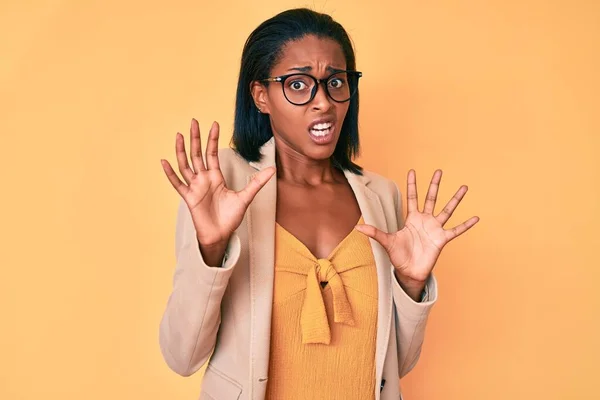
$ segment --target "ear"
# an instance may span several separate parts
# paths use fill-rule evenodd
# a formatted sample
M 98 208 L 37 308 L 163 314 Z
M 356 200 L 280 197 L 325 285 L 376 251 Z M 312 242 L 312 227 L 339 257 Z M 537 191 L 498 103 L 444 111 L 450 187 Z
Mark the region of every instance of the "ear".
M 253 81 L 250 85 L 250 89 L 252 97 L 257 108 L 261 113 L 266 114 L 270 113 L 267 89 L 264 85 L 257 81 Z

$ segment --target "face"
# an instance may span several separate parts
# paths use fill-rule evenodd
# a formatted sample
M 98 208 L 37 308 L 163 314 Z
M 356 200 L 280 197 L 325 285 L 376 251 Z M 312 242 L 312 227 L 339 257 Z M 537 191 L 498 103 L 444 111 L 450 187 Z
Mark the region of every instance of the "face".
M 313 100 L 304 105 L 294 105 L 286 99 L 280 82 L 270 82 L 268 87 L 258 83 L 252 85 L 252 94 L 256 104 L 262 113 L 269 114 L 272 129 L 279 150 L 293 153 L 315 160 L 324 160 L 329 158 L 333 153 L 340 134 L 341 128 L 349 106 L 349 101 L 341 103 L 335 101 L 326 94 L 323 83 L 320 84 Z M 272 68 L 271 77 L 295 73 L 307 73 L 319 79 L 330 77 L 333 70 L 346 70 L 346 61 L 341 47 L 336 41 L 329 39 L 321 39 L 311 35 L 298 40 L 290 42 L 284 47 L 280 61 Z M 303 83 L 289 79 L 285 81 L 286 91 L 303 89 Z M 330 85 L 330 91 L 336 90 L 337 80 Z

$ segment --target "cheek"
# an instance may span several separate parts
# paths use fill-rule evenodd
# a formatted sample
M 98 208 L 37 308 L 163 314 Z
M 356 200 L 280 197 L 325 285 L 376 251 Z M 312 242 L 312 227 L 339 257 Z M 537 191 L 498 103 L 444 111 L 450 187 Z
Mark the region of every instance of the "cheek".
M 285 120 L 287 118 L 296 114 L 299 107 L 295 106 L 287 101 L 284 96 L 281 90 L 275 91 L 269 93 L 269 102 L 270 110 L 273 115 L 277 115 L 279 119 Z
M 282 134 L 285 136 L 294 136 L 302 130 L 302 128 L 305 124 L 305 118 L 302 107 L 295 106 L 290 103 L 284 98 L 280 99 L 276 98 L 271 100 L 271 123 L 273 128 L 278 134 Z
M 349 108 L 349 102 L 344 103 L 340 104 L 339 104 L 337 108 L 337 119 L 343 123 L 344 120 Z
M 301 118 L 302 112 L 301 107 L 298 107 L 291 104 L 284 99 L 281 101 L 277 101 L 274 110 L 274 116 L 280 124 L 293 124 L 297 123 L 299 118 Z

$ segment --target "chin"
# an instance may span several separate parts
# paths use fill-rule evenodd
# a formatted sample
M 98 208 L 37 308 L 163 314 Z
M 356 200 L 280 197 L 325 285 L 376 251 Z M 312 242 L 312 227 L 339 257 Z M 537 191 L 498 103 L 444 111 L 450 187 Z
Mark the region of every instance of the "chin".
M 303 153 L 308 157 L 315 160 L 324 160 L 330 158 L 333 154 L 335 150 L 337 143 L 337 138 L 326 144 L 317 144 L 311 141 L 310 140 L 304 148 Z

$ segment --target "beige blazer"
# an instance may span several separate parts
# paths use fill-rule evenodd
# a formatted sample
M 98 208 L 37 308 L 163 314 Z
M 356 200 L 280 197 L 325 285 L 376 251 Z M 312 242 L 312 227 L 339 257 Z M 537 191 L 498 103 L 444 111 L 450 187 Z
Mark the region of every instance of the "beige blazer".
M 176 262 L 172 290 L 160 323 L 159 336 L 160 350 L 170 369 L 183 376 L 190 376 L 208 361 L 201 388 L 200 399 L 230 400 L 237 399 L 264 400 L 269 373 L 270 330 L 274 273 L 274 246 L 276 203 L 276 179 L 271 179 L 259 192 L 249 207 L 243 221 L 230 240 L 222 267 L 208 267 L 201 257 L 191 216 L 185 203 L 181 200 L 178 211 L 175 236 Z M 378 313 L 376 347 L 376 386 L 374 399 L 395 400 L 401 399 L 399 379 L 411 370 L 419 358 L 428 314 L 437 298 L 437 282 L 432 274 L 427 284 L 425 298 L 419 303 L 412 300 L 402 289 L 395 278 L 392 266 L 386 252 L 378 242 L 370 239 L 378 273 Z M 346 171 L 345 175 L 356 197 L 365 222 L 385 231 L 394 232 L 403 226 L 401 198 L 398 188 L 393 181 L 367 171 L 362 176 Z M 254 174 L 262 169 L 275 164 L 275 144 L 273 138 L 261 147 L 262 158 L 260 162 L 248 162 L 230 149 L 219 149 L 220 164 L 227 186 L 234 190 L 242 190 Z

